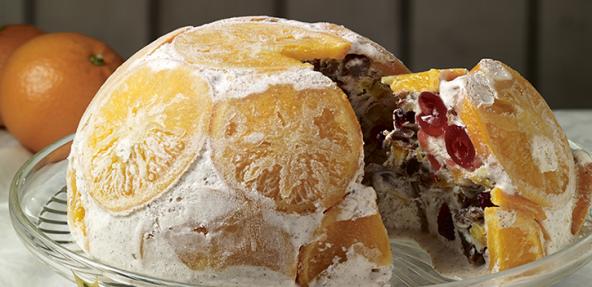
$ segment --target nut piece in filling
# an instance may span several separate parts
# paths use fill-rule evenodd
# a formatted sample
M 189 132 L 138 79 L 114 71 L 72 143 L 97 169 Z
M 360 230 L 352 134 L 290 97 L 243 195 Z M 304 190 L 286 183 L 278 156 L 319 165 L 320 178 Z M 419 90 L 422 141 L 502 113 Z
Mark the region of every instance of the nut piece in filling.
M 420 73 L 385 77 L 382 82 L 389 85 L 397 99 L 393 114 L 393 128 L 386 131 L 382 146 L 389 157 L 385 162 L 372 168 L 372 184 L 378 192 L 379 204 L 388 230 L 423 230 L 433 234 L 449 247 L 463 253 L 473 265 L 488 264 L 491 271 L 499 271 L 526 263 L 556 251 L 570 241 L 581 225 L 581 210 L 588 210 L 590 189 L 583 164 L 577 176 L 572 151 L 552 112 L 535 89 L 517 72 L 497 61 L 484 59 L 471 72 L 464 69 L 432 70 Z M 414 208 L 402 208 L 401 201 Z M 393 214 L 402 219 L 392 220 Z M 400 184 L 409 180 L 412 184 Z M 579 198 L 576 206 L 574 198 Z

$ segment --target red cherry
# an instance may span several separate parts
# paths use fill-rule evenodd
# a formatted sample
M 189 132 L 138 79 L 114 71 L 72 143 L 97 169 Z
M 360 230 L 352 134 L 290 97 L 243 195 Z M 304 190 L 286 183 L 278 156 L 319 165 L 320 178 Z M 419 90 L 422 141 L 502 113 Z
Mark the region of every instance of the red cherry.
M 428 134 L 432 136 L 439 136 L 443 134 L 447 123 L 447 109 L 440 97 L 433 93 L 429 92 L 422 92 L 418 98 L 418 102 L 421 112 L 421 113 L 417 115 L 416 120 L 422 130 L 423 129 Z
M 437 218 L 438 228 L 438 233 L 442 236 L 449 240 L 455 240 L 455 230 L 451 212 L 447 204 L 444 202 L 440 208 L 439 213 Z
M 445 135 L 445 141 L 447 152 L 453 161 L 460 166 L 466 169 L 474 169 L 475 151 L 474 147 L 469 137 L 464 128 L 456 125 L 451 125 L 446 128 Z
M 420 130 L 417 133 L 418 143 L 419 145 L 424 151 L 429 152 L 428 139 L 429 135 L 427 135 L 424 131 Z
M 427 158 L 430 163 L 431 166 L 434 172 L 438 172 L 436 171 L 440 170 L 441 166 L 440 162 L 432 155 L 431 154 L 427 154 Z

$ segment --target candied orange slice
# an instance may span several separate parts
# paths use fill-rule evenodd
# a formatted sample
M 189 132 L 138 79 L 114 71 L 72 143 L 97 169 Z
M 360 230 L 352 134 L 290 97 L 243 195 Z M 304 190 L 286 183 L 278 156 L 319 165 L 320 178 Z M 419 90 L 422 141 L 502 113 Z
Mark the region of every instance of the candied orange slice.
M 163 192 L 178 179 L 196 157 L 205 139 L 204 130 L 207 124 L 211 109 L 211 103 L 207 81 L 194 74 L 186 66 L 180 66 L 156 71 L 143 66 L 130 74 L 117 85 L 91 115 L 90 125 L 82 129 L 87 137 L 82 143 L 82 157 L 80 161 L 85 178 L 88 179 L 87 188 L 89 195 L 103 208 L 114 212 L 125 211 L 147 202 Z
M 569 181 L 569 168 L 573 159 L 566 137 L 547 104 L 535 89 L 517 72 L 502 63 L 491 60 L 484 60 L 467 75 L 467 95 L 463 97 L 457 110 L 478 153 L 483 159 L 492 154 L 507 173 L 516 189 L 518 194 L 539 205 L 551 206 L 553 196 L 565 192 Z
M 188 267 L 194 270 L 201 270 L 208 269 L 221 270 L 233 266 L 256 266 L 265 267 L 293 278 L 296 274 L 297 262 L 297 250 L 292 243 L 290 235 L 279 227 L 265 220 L 260 208 L 248 200 L 232 198 L 219 191 L 213 190 L 207 192 L 217 192 L 219 197 L 228 199 L 230 201 L 243 201 L 237 209 L 224 217 L 211 221 L 208 225 L 187 223 L 169 229 L 166 236 L 179 259 Z
M 544 247 L 541 240 L 543 234 L 540 226 L 530 214 L 517 210 L 511 210 L 498 207 L 487 207 L 484 212 L 485 222 L 487 229 L 487 245 L 489 252 L 489 266 L 490 270 L 500 271 L 521 265 L 539 259 L 545 255 Z
M 584 165 L 577 164 L 576 167 L 577 173 L 576 196 L 576 204 L 573 211 L 572 216 L 572 222 L 571 231 L 573 235 L 578 234 L 585 221 L 587 215 L 589 211 L 592 194 L 592 162 Z M 577 152 L 583 152 L 582 150 Z
M 290 85 L 270 86 L 267 91 L 238 99 L 230 99 L 219 102 L 214 106 L 214 113 L 211 123 L 211 130 L 214 164 L 223 176 L 232 186 L 244 190 L 254 190 L 274 200 L 280 211 L 304 213 L 313 211 L 318 207 L 328 208 L 339 202 L 345 194 L 347 187 L 354 178 L 360 168 L 361 163 L 362 139 L 359 126 L 352 108 L 343 92 L 337 88 L 295 90 Z
M 340 208 L 332 208 L 327 213 L 318 231 L 318 239 L 302 247 L 299 255 L 298 274 L 297 281 L 300 286 L 307 286 L 313 280 L 329 267 L 337 262 L 341 263 L 348 259 L 346 253 L 350 248 L 354 248 L 354 252 L 365 257 L 378 266 L 389 266 L 392 262 L 392 256 L 389 239 L 385 228 L 379 214 L 372 215 L 351 220 L 339 221 L 335 220 L 340 211 Z
M 502 207 L 507 209 L 518 210 L 529 213 L 537 220 L 540 222 L 546 219 L 546 215 L 544 211 L 541 206 L 519 195 L 508 194 L 499 188 L 497 187 L 491 191 L 491 202 L 497 206 Z
M 442 80 L 451 80 L 459 76 L 461 76 L 467 73 L 467 69 L 458 68 L 453 69 L 431 69 L 424 72 L 405 74 L 383 77 L 382 79 L 382 83 L 389 85 L 392 91 L 396 94 L 404 92 L 421 92 L 425 91 L 432 92 L 438 92 L 441 79 Z
M 173 43 L 178 52 L 190 63 L 222 68 L 234 67 L 256 69 L 279 69 L 307 65 L 301 62 L 305 60 L 334 58 L 335 59 L 343 58 L 351 46 L 349 42 L 337 36 L 322 32 L 315 31 L 283 23 L 226 23 L 219 25 L 214 24 L 189 31 L 178 36 L 174 39 Z
M 71 226 L 77 229 L 82 233 L 83 237 L 86 237 L 86 227 L 84 221 L 86 211 L 83 205 L 81 200 L 81 196 L 77 188 L 74 173 L 69 167 L 66 179 L 68 182 L 68 205 L 67 203 L 68 222 L 69 226 Z

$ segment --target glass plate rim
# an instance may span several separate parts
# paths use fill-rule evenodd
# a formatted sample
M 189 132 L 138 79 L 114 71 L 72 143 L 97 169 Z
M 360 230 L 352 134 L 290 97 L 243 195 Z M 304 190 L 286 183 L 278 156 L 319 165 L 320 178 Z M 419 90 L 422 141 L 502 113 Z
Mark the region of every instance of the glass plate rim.
M 13 227 L 21 240 L 31 241 L 32 239 L 22 235 L 16 224 L 26 229 L 28 233 L 35 235 L 38 240 L 65 256 L 98 270 L 112 272 L 120 276 L 136 280 L 140 280 L 152 284 L 165 284 L 171 286 L 184 286 L 189 287 L 204 286 L 155 277 L 123 269 L 99 262 L 70 250 L 54 241 L 45 234 L 39 231 L 36 225 L 28 219 L 21 207 L 21 202 L 17 194 L 24 183 L 24 176 L 31 172 L 34 166 L 52 152 L 72 141 L 75 134 L 71 134 L 51 144 L 35 154 L 23 164 L 15 174 L 11 182 L 9 190 L 9 211 Z M 546 263 L 551 262 L 571 253 L 576 252 L 586 245 L 592 245 L 592 233 L 582 238 L 581 238 L 558 251 L 540 259 L 523 265 L 499 272 L 486 274 L 470 278 L 437 284 L 428 286 L 441 287 L 465 286 L 468 284 L 474 284 L 485 283 L 491 280 L 506 278 L 519 275 L 530 270 L 535 270 Z M 578 262 L 578 259 L 585 258 L 582 262 L 586 263 L 592 260 L 592 248 L 586 248 L 587 252 L 581 252 L 569 261 Z M 569 140 L 570 146 L 587 151 L 577 144 Z M 523 279 L 513 282 L 509 282 L 510 286 L 516 284 L 520 284 Z

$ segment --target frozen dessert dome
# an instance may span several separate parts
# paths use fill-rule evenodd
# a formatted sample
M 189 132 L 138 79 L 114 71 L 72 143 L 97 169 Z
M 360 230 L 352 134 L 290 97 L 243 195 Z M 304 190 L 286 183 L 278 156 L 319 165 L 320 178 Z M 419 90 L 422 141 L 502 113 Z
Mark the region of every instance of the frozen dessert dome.
M 372 143 L 362 132 L 391 120 L 390 116 L 359 119 L 355 117 L 394 104 L 390 91 L 377 84 L 382 76 L 407 72 L 406 68 L 393 56 L 374 43 L 342 27 L 326 23 L 310 24 L 265 17 L 249 17 L 224 20 L 198 27 L 181 28 L 162 37 L 138 52 L 116 71 L 102 87 L 83 116 L 74 139 L 68 165 L 68 221 L 76 241 L 87 254 L 107 264 L 150 275 L 187 282 L 207 284 L 330 286 L 344 283 L 367 286 L 388 284 L 391 270 L 391 253 L 388 237 L 377 209 L 375 190 L 361 184 L 364 167 L 364 155 L 373 156 Z M 330 78 L 316 71 L 331 62 L 340 79 Z

